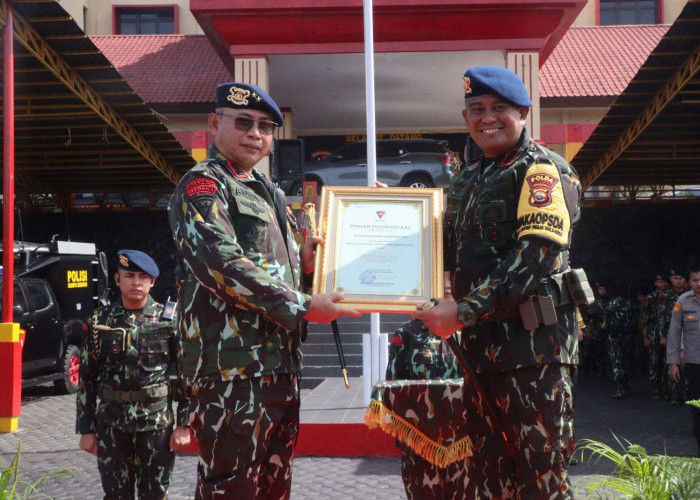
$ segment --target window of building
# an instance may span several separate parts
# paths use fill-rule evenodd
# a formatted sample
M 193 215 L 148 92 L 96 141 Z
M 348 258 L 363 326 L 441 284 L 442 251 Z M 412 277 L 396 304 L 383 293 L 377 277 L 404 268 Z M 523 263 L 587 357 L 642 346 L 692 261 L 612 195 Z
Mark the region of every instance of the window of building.
M 600 0 L 600 25 L 650 24 L 656 24 L 658 21 L 658 0 L 625 0 L 621 1 L 613 0 Z
M 127 35 L 142 34 L 172 34 L 176 33 L 176 15 L 177 11 L 176 6 L 168 5 L 170 6 L 151 6 L 147 7 L 135 6 L 114 7 L 115 29 L 115 34 Z

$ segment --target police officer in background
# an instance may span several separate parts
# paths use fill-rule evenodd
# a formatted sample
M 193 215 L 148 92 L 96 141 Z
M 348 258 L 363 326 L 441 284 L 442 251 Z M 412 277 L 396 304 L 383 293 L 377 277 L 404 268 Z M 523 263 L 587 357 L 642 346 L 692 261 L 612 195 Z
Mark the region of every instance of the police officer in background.
M 680 382 L 680 371 L 679 367 L 682 363 L 680 355 L 682 346 L 685 350 L 684 363 L 684 369 L 689 382 L 689 399 L 700 399 L 700 266 L 695 266 L 690 271 L 690 283 L 691 289 L 681 295 L 673 306 L 666 350 L 666 358 L 669 368 L 669 379 L 676 382 Z M 697 456 L 700 457 L 700 408 L 691 408 L 693 419 L 693 432 L 695 436 L 698 448 Z
M 436 299 L 435 307 L 415 313 L 433 333 L 446 336 L 461 329 L 461 347 L 486 392 L 509 441 L 515 446 L 514 474 L 498 468 L 509 460 L 504 443 L 484 442 L 468 463 L 470 480 L 484 481 L 478 498 L 513 497 L 525 499 L 572 498 L 573 494 L 566 470 L 573 425 L 570 368 L 577 363 L 577 329 L 576 304 L 589 302 L 592 291 L 581 301 L 581 286 L 568 288 L 564 283 L 582 283 L 586 279 L 579 273 L 569 274 L 569 251 L 572 229 L 580 217 L 581 186 L 576 173 L 563 158 L 537 144 L 526 132 L 525 121 L 532 104 L 521 78 L 503 67 L 475 66 L 464 74 L 465 108 L 462 113 L 472 137 L 485 155 L 461 170 L 450 186 L 445 217 L 445 266 L 452 274 L 452 298 Z
M 182 339 L 182 366 L 193 415 L 192 425 L 199 447 L 199 456 L 196 498 L 276 499 L 290 497 L 293 451 L 299 426 L 299 399 L 298 374 L 301 368 L 300 331 L 303 321 L 328 322 L 340 316 L 360 316 L 358 312 L 336 304 L 344 296 L 336 292 L 311 296 L 301 291 L 302 277 L 308 285 L 314 269 L 314 246 L 322 240 L 313 236 L 300 252 L 292 232 L 296 225 L 283 193 L 253 167 L 268 153 L 277 127 L 283 125 L 283 115 L 272 98 L 258 86 L 234 82 L 218 85 L 216 110 L 209 115 L 209 128 L 215 140 L 206 158 L 183 176 L 171 199 L 167 212 L 178 252 L 179 326 Z
M 188 404 L 177 373 L 178 337 L 172 317 L 174 304 L 166 309 L 148 294 L 160 272 L 156 264 L 146 253 L 135 250 L 120 250 L 118 254 L 118 270 L 113 277 L 121 293 L 120 300 L 95 311 L 89 322 L 88 335 L 81 351 L 80 380 L 77 396 L 77 415 L 76 432 L 81 434 L 79 445 L 81 449 L 97 456 L 98 467 L 106 499 L 133 499 L 135 483 L 141 499 L 165 499 L 172 475 L 176 450 L 186 447 L 190 440 L 187 418 Z M 178 402 L 177 415 L 173 414 L 172 401 Z
M 685 393 L 686 380 L 684 376 L 684 352 L 682 349 L 680 353 L 681 364 L 680 362 L 679 376 L 677 381 L 669 378 L 669 386 L 671 405 L 679 405 L 685 402 L 684 392 Z M 674 267 L 670 272 L 669 276 L 670 280 L 671 288 L 669 292 L 669 298 L 667 303 L 672 301 L 675 304 L 680 296 L 688 290 L 687 281 L 679 267 Z

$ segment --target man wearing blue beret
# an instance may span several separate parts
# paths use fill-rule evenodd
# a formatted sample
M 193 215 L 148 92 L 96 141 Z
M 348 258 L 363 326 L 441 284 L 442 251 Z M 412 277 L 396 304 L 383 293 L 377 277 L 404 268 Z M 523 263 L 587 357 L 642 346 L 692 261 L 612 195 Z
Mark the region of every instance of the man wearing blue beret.
M 481 446 L 468 461 L 469 498 L 571 499 L 573 495 L 566 470 L 573 427 L 571 371 L 578 361 L 576 305 L 588 302 L 591 293 L 582 272 L 569 272 L 569 254 L 572 229 L 579 219 L 581 187 L 577 174 L 564 159 L 531 140 L 524 124 L 532 104 L 521 78 L 503 67 L 475 66 L 464 73 L 465 107 L 462 111 L 470 135 L 483 152 L 483 157 L 462 169 L 449 188 L 444 230 L 445 269 L 451 273 L 453 298 L 438 299 L 436 307 L 415 313 L 433 333 L 445 336 L 461 329 L 461 348 L 494 410 L 493 425 L 501 427 L 513 451 L 510 456 L 501 432 L 471 438 Z
M 181 346 L 183 373 L 191 402 L 192 424 L 200 449 L 196 498 L 277 499 L 290 498 L 293 450 L 299 426 L 299 372 L 301 368 L 300 338 L 301 321 L 328 322 L 341 316 L 357 316 L 361 313 L 336 304 L 343 294 L 320 294 L 312 297 L 300 289 L 310 283 L 314 266 L 314 247 L 321 239 L 313 236 L 300 252 L 294 237 L 295 219 L 289 210 L 283 193 L 253 167 L 268 153 L 276 127 L 283 125 L 283 116 L 274 100 L 258 86 L 233 81 L 216 87 L 216 110 L 209 115 L 209 128 L 215 139 L 207 158 L 183 176 L 168 205 L 168 215 L 179 257 L 178 268 Z
M 176 450 L 186 447 L 190 440 L 187 418 L 188 404 L 177 369 L 179 347 L 178 336 L 172 316 L 172 309 L 155 302 L 149 293 L 159 274 L 159 269 L 151 257 L 139 250 L 120 250 L 114 279 L 121 293 L 120 300 L 96 310 L 88 323 L 89 332 L 81 352 L 80 379 L 77 397 L 77 415 L 76 432 L 81 434 L 79 445 L 81 449 L 97 456 L 98 467 L 106 499 L 134 498 L 135 484 L 140 498 L 166 498 L 172 475 Z M 172 401 L 178 402 L 177 414 L 173 414 Z

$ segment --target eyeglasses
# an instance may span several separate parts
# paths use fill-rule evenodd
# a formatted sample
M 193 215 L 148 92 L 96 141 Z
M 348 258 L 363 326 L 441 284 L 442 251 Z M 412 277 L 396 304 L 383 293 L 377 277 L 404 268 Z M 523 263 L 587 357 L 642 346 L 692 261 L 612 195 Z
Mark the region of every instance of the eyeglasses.
M 278 125 L 274 122 L 266 120 L 255 120 L 249 117 L 233 115 L 221 112 L 216 112 L 216 115 L 228 117 L 234 119 L 234 125 L 236 130 L 243 132 L 249 132 L 253 127 L 256 124 L 261 135 L 265 136 L 269 136 L 273 135 Z

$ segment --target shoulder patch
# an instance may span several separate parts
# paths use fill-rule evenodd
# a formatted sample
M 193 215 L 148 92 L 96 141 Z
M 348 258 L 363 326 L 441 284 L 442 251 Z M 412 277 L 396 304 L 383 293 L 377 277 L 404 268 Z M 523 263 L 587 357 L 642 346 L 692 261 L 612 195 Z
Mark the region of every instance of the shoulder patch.
M 568 241 L 571 223 L 558 168 L 552 163 L 536 163 L 527 170 L 520 195 L 517 212 L 517 221 L 518 225 L 517 234 L 519 239 L 525 236 L 537 236 L 553 241 L 561 245 L 566 245 Z
M 673 307 L 672 313 L 676 313 L 681 311 L 681 307 L 680 303 L 676 302 Z
M 215 195 L 217 191 L 216 182 L 215 180 L 210 178 L 204 177 L 198 177 L 188 182 L 185 187 L 188 196 L 191 197 L 201 194 Z

